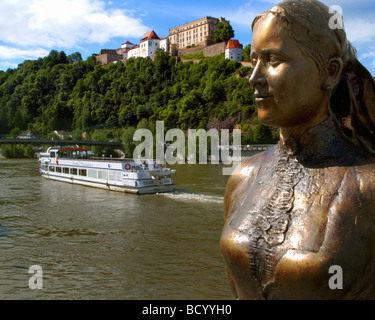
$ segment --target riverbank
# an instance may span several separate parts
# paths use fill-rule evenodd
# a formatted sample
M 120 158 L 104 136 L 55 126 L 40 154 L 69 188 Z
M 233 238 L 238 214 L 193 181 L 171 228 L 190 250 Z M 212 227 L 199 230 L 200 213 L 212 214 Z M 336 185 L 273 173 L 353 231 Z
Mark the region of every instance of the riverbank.
M 7 144 L 3 144 L 1 148 L 1 155 L 7 158 L 35 158 L 35 151 L 33 146 L 31 145 L 23 145 Z

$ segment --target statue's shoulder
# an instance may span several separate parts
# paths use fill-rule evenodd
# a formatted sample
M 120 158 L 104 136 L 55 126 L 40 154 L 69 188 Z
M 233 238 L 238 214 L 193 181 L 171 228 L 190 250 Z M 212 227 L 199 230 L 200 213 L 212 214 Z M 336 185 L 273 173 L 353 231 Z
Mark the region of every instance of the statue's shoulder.
M 375 155 L 371 154 L 369 155 L 363 156 L 359 156 L 355 163 L 354 168 L 356 179 L 358 181 L 359 189 L 362 195 L 368 196 L 374 199 L 375 204 Z
M 239 165 L 235 169 L 229 178 L 228 183 L 232 188 L 242 182 L 246 181 L 246 183 L 255 178 L 264 163 L 269 161 L 269 159 L 273 158 L 277 150 L 277 144 L 266 151 L 258 153 L 250 157 L 243 159 Z
M 241 203 L 241 198 L 246 196 L 246 191 L 252 184 L 256 179 L 261 169 L 265 164 L 273 161 L 277 157 L 278 151 L 278 146 L 276 145 L 266 151 L 256 154 L 250 157 L 246 158 L 238 165 L 229 178 L 227 183 L 225 195 L 225 206 L 226 216 L 230 215 L 233 208 L 233 203 Z

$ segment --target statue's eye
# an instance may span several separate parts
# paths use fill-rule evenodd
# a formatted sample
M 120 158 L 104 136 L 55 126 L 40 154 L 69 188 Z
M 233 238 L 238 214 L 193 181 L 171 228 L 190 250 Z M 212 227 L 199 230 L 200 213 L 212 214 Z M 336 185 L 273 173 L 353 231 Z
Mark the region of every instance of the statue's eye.
M 278 56 L 271 54 L 269 57 L 269 64 L 274 67 L 278 66 L 282 61 L 281 60 Z
M 253 53 L 250 57 L 250 60 L 252 64 L 253 68 L 255 68 L 257 64 L 258 60 L 258 59 L 257 55 Z

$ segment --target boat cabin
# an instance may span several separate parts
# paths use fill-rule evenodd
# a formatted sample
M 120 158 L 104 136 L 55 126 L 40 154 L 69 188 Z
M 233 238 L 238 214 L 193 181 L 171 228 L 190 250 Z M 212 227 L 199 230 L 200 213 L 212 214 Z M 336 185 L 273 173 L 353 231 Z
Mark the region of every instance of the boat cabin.
M 47 151 L 48 156 L 51 158 L 59 158 L 76 159 L 88 159 L 91 153 L 88 148 L 72 147 L 58 147 L 56 148 L 49 148 Z

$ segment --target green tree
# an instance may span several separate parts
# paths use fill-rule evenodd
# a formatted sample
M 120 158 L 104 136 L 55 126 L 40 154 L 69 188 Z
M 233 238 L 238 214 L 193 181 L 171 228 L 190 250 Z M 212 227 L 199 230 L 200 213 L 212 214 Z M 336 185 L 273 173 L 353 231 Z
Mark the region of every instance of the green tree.
M 111 130 L 101 129 L 96 129 L 92 132 L 91 136 L 91 140 L 98 141 L 112 141 L 113 139 L 113 135 Z M 93 146 L 92 149 L 96 156 L 100 157 L 104 155 L 105 157 L 109 157 L 111 156 L 116 158 L 117 154 L 114 148 L 115 147 L 105 146 Z
M 32 145 L 16 145 L 10 144 L 8 145 L 3 145 L 1 149 L 1 152 L 4 157 L 9 158 L 33 158 L 35 154 L 34 149 Z
M 217 28 L 214 33 L 214 39 L 215 43 L 224 42 L 225 42 L 234 37 L 234 31 L 232 27 L 229 22 L 219 22 L 217 26 Z
M 251 61 L 250 57 L 251 51 L 251 44 L 249 44 L 245 46 L 243 50 L 243 61 L 249 62 Z
M 80 53 L 78 52 L 74 52 L 76 53 L 73 53 L 68 56 L 67 55 L 67 59 L 70 64 L 80 61 L 82 61 L 82 57 Z
M 58 64 L 63 64 L 68 63 L 68 61 L 66 55 L 64 51 L 59 52 L 55 50 L 51 50 L 48 56 L 44 58 L 44 59 L 43 63 L 45 67 L 50 68 L 51 68 Z
M 125 157 L 133 157 L 133 152 L 136 146 L 133 140 L 133 137 L 136 129 L 132 126 L 130 126 L 125 129 L 121 137 L 123 148 L 125 155 Z

